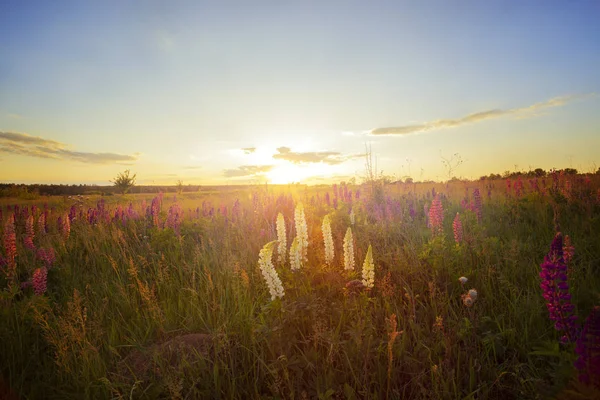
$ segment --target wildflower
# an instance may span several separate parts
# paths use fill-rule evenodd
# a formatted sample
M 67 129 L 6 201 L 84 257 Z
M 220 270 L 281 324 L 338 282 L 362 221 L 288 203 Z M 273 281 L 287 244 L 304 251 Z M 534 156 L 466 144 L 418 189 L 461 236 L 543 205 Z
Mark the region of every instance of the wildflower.
M 363 285 L 367 288 L 373 288 L 374 284 L 374 265 L 372 253 L 372 247 L 370 244 L 363 264 L 362 275 L 362 281 Z
M 463 298 L 463 304 L 468 307 L 469 307 L 473 306 L 474 302 L 474 299 L 467 295 L 463 295 L 462 300 Z
M 344 266 L 345 270 L 354 270 L 355 261 L 354 259 L 354 255 L 353 238 L 352 231 L 350 227 L 348 227 L 344 239 L 343 243 L 344 259 Z
M 593 386 L 600 389 L 600 306 L 596 306 L 592 310 L 586 321 L 580 336 L 577 341 L 575 351 L 578 357 L 574 365 L 579 371 L 578 379 L 582 383 Z
M 300 249 L 298 237 L 295 237 L 290 248 L 290 266 L 293 271 L 295 271 L 300 269 L 302 265 L 302 260 L 301 249 Z
M 5 250 L 6 258 L 6 262 L 7 268 L 4 270 L 8 280 L 10 280 L 16 276 L 16 261 L 15 261 L 17 254 L 16 240 L 15 223 L 15 219 L 13 213 L 7 220 L 5 224 L 3 238 L 3 242 Z
M 328 265 L 332 265 L 331 264 L 334 258 L 334 247 L 331 229 L 330 220 L 328 215 L 326 215 L 323 220 L 322 227 L 323 238 L 324 242 L 325 254 L 325 260 Z
M 473 202 L 474 200 L 473 208 L 475 213 L 477 217 L 478 222 L 481 222 L 482 218 L 482 200 L 479 188 L 475 188 L 473 192 Z
M 563 253 L 563 239 L 562 234 L 558 232 L 552 242 L 550 251 L 544 258 L 541 268 L 540 276 L 541 280 L 540 286 L 543 292 L 543 296 L 547 303 L 546 305 L 549 312 L 549 319 L 555 322 L 555 329 L 559 331 L 564 331 L 565 335 L 561 339 L 562 342 L 571 342 L 575 340 L 577 336 L 578 328 L 576 322 L 577 317 L 573 314 L 574 306 L 571 302 L 571 297 L 567 280 L 567 266 L 564 260 Z
M 569 264 L 572 259 L 574 255 L 574 246 L 572 246 L 570 237 L 569 235 L 565 235 L 564 239 L 563 250 L 563 258 L 564 256 L 565 263 Z
M 68 217 L 68 214 L 66 214 L 62 217 L 63 218 L 59 217 L 59 227 L 65 241 L 69 238 L 70 234 L 70 221 Z
M 453 222 L 453 230 L 455 241 L 458 245 L 462 242 L 463 238 L 463 229 L 459 214 L 458 211 Z
M 441 234 L 443 230 L 443 207 L 439 195 L 433 199 L 431 206 L 429 210 L 429 223 L 432 230 L 433 234 Z
M 476 301 L 478 296 L 478 292 L 474 289 L 470 289 L 468 292 L 468 296 L 472 298 L 474 302 L 475 301 Z
M 282 298 L 284 295 L 284 290 L 280 279 L 272 263 L 272 255 L 275 242 L 273 241 L 264 245 L 259 254 L 259 258 L 258 263 L 262 274 L 269 288 L 272 300 L 278 297 Z
M 32 278 L 32 284 L 35 294 L 41 296 L 46 292 L 47 286 L 47 269 L 44 267 L 38 268 L 34 271 Z
M 47 269 L 51 267 L 55 260 L 55 256 L 54 249 L 52 248 L 39 248 L 36 255 L 38 259 L 42 261 Z
M 34 234 L 35 234 L 33 226 L 33 215 L 29 215 L 26 221 L 26 233 L 24 239 L 24 244 L 27 249 L 31 250 L 35 250 L 35 246 L 33 242 Z
M 298 239 L 298 244 L 300 253 L 303 261 L 307 261 L 308 239 L 308 233 L 304 210 L 302 203 L 299 203 L 295 210 L 295 219 L 296 235 Z
M 349 215 L 350 219 L 350 222 L 353 227 L 355 224 L 355 216 L 354 209 L 352 209 Z
M 276 224 L 278 243 L 278 259 L 280 263 L 284 263 L 286 258 L 287 244 L 287 240 L 285 222 L 283 215 L 280 212 L 277 217 Z

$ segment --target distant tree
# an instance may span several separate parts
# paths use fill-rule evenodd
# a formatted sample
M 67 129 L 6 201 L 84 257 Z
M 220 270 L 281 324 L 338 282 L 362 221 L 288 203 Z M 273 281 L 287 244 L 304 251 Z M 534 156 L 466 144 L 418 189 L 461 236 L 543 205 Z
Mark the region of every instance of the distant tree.
M 176 184 L 177 191 L 180 195 L 183 191 L 184 185 L 182 180 L 178 180 Z
M 577 169 L 571 168 L 566 168 L 563 170 L 564 174 L 571 175 L 576 175 L 578 173 Z
M 110 181 L 113 183 L 118 192 L 124 194 L 128 192 L 135 184 L 136 174 L 131 177 L 130 170 L 126 170 L 118 174 L 115 179 Z
M 543 177 L 547 175 L 546 171 L 540 168 L 537 168 L 533 171 L 536 177 Z

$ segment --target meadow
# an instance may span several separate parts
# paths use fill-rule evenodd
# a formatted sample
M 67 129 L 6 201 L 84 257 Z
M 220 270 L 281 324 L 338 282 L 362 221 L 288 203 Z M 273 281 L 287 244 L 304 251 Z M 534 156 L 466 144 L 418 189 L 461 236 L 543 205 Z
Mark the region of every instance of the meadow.
M 306 186 L 262 186 L 227 192 L 146 195 L 46 197 L 28 200 L 2 199 L 0 204 L 2 241 L 0 283 L 0 390 L 7 398 L 48 399 L 170 398 L 177 399 L 583 399 L 598 398 L 600 387 L 600 308 L 600 262 L 600 175 L 568 175 L 552 173 L 545 177 L 420 184 L 370 182 L 360 185 Z

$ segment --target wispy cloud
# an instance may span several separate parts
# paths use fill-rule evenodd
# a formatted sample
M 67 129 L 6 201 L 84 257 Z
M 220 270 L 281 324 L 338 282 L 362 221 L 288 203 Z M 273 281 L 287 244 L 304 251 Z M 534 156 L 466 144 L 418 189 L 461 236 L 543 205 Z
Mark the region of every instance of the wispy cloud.
M 242 148 L 242 152 L 243 150 L 245 154 L 250 154 L 255 152 L 256 151 L 256 147 L 248 147 L 246 148 Z
M 101 152 L 103 153 L 85 152 L 70 150 L 66 144 L 56 141 L 22 133 L 10 132 L 0 132 L 0 152 L 10 154 L 14 154 L 42 158 L 62 160 L 72 160 L 85 163 L 100 164 L 116 163 L 125 164 L 130 163 L 137 160 L 139 154 L 129 155 Z
M 337 165 L 353 158 L 363 157 L 363 154 L 344 155 L 339 152 L 328 151 L 316 152 L 294 152 L 288 147 L 279 147 L 277 149 L 278 153 L 273 155 L 273 159 L 279 159 L 289 161 L 296 164 L 305 163 L 318 163 L 322 162 L 331 165 Z
M 240 177 L 253 176 L 263 174 L 272 170 L 274 166 L 272 165 L 248 165 L 244 166 L 241 166 L 235 169 L 225 169 L 223 175 L 226 177 Z
M 396 127 L 375 128 L 369 134 L 373 136 L 384 135 L 405 135 L 457 127 L 462 125 L 471 124 L 491 119 L 513 116 L 519 118 L 526 118 L 540 115 L 540 112 L 549 108 L 562 106 L 575 100 L 593 96 L 596 94 L 589 94 L 585 95 L 578 95 L 557 97 L 525 107 L 509 109 L 496 109 L 483 111 L 475 113 L 456 119 L 443 119 L 426 122 L 420 124 L 408 125 Z

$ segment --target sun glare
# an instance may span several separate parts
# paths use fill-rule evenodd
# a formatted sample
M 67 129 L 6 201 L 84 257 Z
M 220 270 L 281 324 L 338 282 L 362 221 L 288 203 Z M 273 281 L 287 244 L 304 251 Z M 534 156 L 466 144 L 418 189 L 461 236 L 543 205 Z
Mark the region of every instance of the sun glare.
M 301 165 L 295 164 L 281 164 L 275 166 L 272 170 L 267 173 L 266 176 L 272 184 L 287 184 L 297 182 L 301 183 L 310 178 L 317 176 L 327 176 L 331 174 L 329 166 L 322 164 Z

